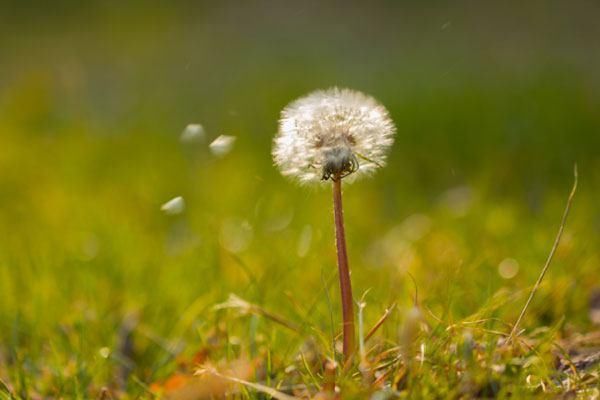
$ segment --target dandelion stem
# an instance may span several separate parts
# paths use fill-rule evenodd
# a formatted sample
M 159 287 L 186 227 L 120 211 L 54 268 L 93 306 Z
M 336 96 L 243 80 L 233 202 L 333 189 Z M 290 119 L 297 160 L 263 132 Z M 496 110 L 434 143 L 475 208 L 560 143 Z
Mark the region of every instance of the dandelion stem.
M 337 257 L 341 294 L 343 322 L 343 351 L 344 361 L 347 361 L 351 356 L 354 350 L 355 344 L 355 335 L 353 305 L 353 300 L 350 275 L 346 245 L 342 203 L 341 178 L 337 177 L 333 179 L 333 191 L 334 213 L 337 253 Z

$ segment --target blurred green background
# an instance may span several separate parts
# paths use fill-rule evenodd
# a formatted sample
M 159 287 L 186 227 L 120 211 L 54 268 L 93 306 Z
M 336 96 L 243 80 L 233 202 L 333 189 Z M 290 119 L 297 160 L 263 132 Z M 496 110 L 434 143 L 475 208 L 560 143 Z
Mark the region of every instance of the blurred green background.
M 222 317 L 211 308 L 233 293 L 285 316 L 330 331 L 331 315 L 323 287 L 329 281 L 335 327 L 339 318 L 330 188 L 302 188 L 284 179 L 272 165 L 270 152 L 280 110 L 290 101 L 312 90 L 332 86 L 350 87 L 373 95 L 388 108 L 399 130 L 386 168 L 372 178 L 345 187 L 345 211 L 355 298 L 368 289 L 366 319 L 373 322 L 393 300 L 405 308 L 411 304 L 415 289 L 407 273 L 414 275 L 422 304 L 449 322 L 475 313 L 500 290 L 515 295 L 494 313 L 512 323 L 550 250 L 572 182 L 574 162 L 579 165 L 580 185 L 564 237 L 548 275 L 523 326 L 558 325 L 562 331 L 591 329 L 587 308 L 590 294 L 600 283 L 600 4 L 592 1 L 475 2 L 405 1 L 343 2 L 32 2 L 4 1 L 0 13 L 0 379 L 44 392 L 80 393 L 91 385 L 109 384 L 122 366 L 134 370 L 132 387 L 159 379 L 173 369 L 173 356 L 195 350 Z M 227 330 L 246 344 L 248 328 L 267 334 L 267 345 L 284 358 L 288 347 L 301 342 L 261 320 L 227 319 Z M 118 357 L 119 332 L 128 317 L 140 322 L 131 361 Z M 237 137 L 232 151 L 220 158 L 209 152 L 208 143 L 221 134 Z M 207 138 L 193 143 L 181 142 L 180 133 L 190 123 L 202 123 Z M 177 195 L 185 198 L 186 210 L 175 217 L 161 212 L 161 205 Z M 393 339 L 398 328 L 391 323 L 383 333 Z

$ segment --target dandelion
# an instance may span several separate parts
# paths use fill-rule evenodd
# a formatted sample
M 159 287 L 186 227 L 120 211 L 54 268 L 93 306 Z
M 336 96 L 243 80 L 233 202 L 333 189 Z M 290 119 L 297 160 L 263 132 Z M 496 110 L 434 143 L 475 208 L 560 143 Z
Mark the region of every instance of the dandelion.
M 293 177 L 303 183 L 315 182 L 352 175 L 352 179 L 373 173 L 376 169 L 384 165 L 388 148 L 392 145 L 395 128 L 387 110 L 373 98 L 362 93 L 353 90 L 332 88 L 327 90 L 314 92 L 289 104 L 281 113 L 279 132 L 275 138 L 273 149 L 273 158 L 283 175 Z
M 345 178 L 352 180 L 362 176 L 369 175 L 385 164 L 387 151 L 392 144 L 395 128 L 387 110 L 375 99 L 360 92 L 347 89 L 332 88 L 324 91 L 316 91 L 291 103 L 282 111 L 278 133 L 274 140 L 272 154 L 276 165 L 284 176 L 291 177 L 302 183 L 318 182 L 331 180 L 333 184 L 334 218 L 336 237 L 337 256 L 341 293 L 343 321 L 343 349 L 344 357 L 347 361 L 355 348 L 355 334 L 352 293 L 346 246 L 342 206 L 341 180 Z

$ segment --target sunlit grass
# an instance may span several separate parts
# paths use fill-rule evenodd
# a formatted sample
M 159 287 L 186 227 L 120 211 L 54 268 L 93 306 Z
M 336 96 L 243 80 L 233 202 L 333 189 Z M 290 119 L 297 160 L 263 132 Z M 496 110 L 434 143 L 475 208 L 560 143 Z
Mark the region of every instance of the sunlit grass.
M 68 394 L 84 398 L 105 388 L 143 394 L 152 382 L 164 382 L 180 362 L 191 363 L 195 352 L 210 347 L 210 360 L 260 360 L 248 381 L 270 382 L 270 386 L 302 384 L 315 394 L 321 379 L 318 357 L 340 357 L 332 348 L 332 334 L 339 334 L 334 256 L 329 222 L 328 191 L 301 192 L 254 165 L 243 142 L 229 155 L 219 160 L 200 147 L 188 159 L 175 134 L 156 139 L 133 134 L 111 138 L 65 133 L 55 137 L 6 134 L 12 149 L 3 155 L 4 175 L 2 225 L 1 312 L 2 330 L 2 380 L 16 393 Z M 582 170 L 582 186 L 553 265 L 522 324 L 534 344 L 497 353 L 497 341 L 509 332 L 551 245 L 568 186 L 556 185 L 548 189 L 534 210 L 529 209 L 519 190 L 509 186 L 502 196 L 487 188 L 490 171 L 429 198 L 401 186 L 408 184 L 390 173 L 377 178 L 388 181 L 347 188 L 348 235 L 355 289 L 359 296 L 367 290 L 364 326 L 372 326 L 390 304 L 399 304 L 368 345 L 371 354 L 394 348 L 402 336 L 403 322 L 417 290 L 423 325 L 409 345 L 416 359 L 408 365 L 394 363 L 395 351 L 377 363 L 393 365 L 388 378 L 397 377 L 396 387 L 424 397 L 479 393 L 534 395 L 543 381 L 549 391 L 562 391 L 554 377 L 552 343 L 559 338 L 590 329 L 587 304 L 597 271 L 596 236 L 587 216 L 594 213 L 590 187 Z M 227 299 L 232 292 L 302 328 L 297 332 L 260 315 L 240 316 L 238 310 L 213 308 Z M 165 215 L 159 207 L 177 194 L 185 197 L 187 207 L 181 215 Z M 503 279 L 500 267 L 507 258 L 516 260 L 519 269 L 511 279 Z M 349 375 L 338 382 L 349 393 L 361 393 L 356 379 Z M 125 326 L 131 318 L 136 322 L 131 333 L 132 347 L 124 354 Z M 243 247 L 232 246 L 230 235 L 246 234 Z M 312 348 L 304 357 L 315 357 L 311 362 L 297 358 L 298 350 Z M 309 245 L 302 237 L 307 226 L 312 227 Z M 295 364 L 298 376 L 284 372 Z M 264 374 L 266 359 L 270 364 L 268 381 Z M 309 248 L 297 254 L 300 240 Z M 313 362 L 315 378 L 306 367 Z M 416 289 L 408 274 L 415 276 Z

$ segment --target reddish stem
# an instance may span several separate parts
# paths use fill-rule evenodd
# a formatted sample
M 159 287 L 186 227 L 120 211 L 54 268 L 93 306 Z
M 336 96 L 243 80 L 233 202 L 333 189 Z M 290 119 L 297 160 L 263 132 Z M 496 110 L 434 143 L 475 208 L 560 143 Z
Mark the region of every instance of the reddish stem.
M 346 245 L 342 203 L 341 178 L 333 179 L 333 190 L 334 212 L 337 254 L 339 276 L 341 293 L 343 322 L 343 348 L 344 362 L 350 359 L 355 347 L 355 333 L 354 324 L 353 301 L 349 266 Z

